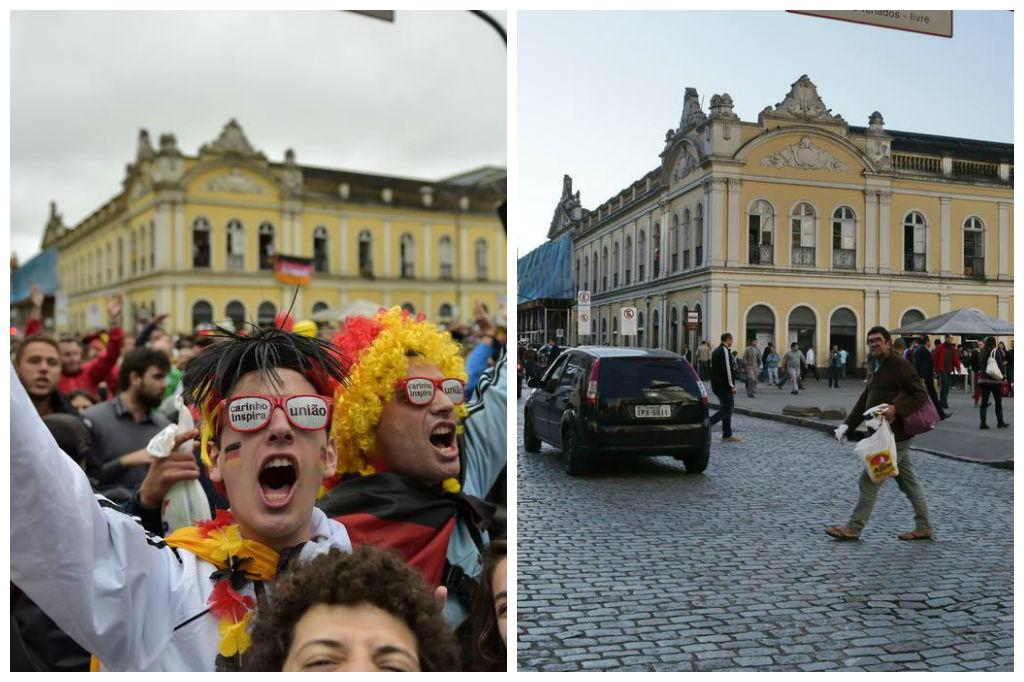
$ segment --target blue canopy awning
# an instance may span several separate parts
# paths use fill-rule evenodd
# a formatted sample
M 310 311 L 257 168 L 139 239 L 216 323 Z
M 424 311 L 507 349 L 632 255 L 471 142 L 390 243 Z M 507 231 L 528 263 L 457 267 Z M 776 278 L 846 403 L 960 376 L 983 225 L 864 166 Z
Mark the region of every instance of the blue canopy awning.
M 576 296 L 572 275 L 572 241 L 567 235 L 559 239 L 548 242 L 535 249 L 519 259 L 517 264 L 518 282 L 518 304 L 539 299 L 561 299 L 574 300 Z
M 10 304 L 15 305 L 28 299 L 31 284 L 37 284 L 46 296 L 54 296 L 59 287 L 57 272 L 57 252 L 56 247 L 52 247 L 37 255 L 18 268 L 11 280 L 10 299 Z

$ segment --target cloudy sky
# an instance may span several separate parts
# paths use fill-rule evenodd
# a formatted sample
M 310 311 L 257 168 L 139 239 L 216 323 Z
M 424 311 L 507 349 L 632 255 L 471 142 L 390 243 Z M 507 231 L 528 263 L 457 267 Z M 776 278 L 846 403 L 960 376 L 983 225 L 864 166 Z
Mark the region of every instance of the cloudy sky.
M 237 118 L 251 143 L 274 161 L 281 161 L 288 146 L 296 151 L 298 163 L 434 180 L 482 165 L 506 165 L 506 50 L 494 29 L 468 12 L 398 12 L 394 25 L 338 10 L 299 12 L 16 12 L 11 15 L 11 247 L 22 262 L 38 252 L 51 198 L 71 227 L 120 191 L 125 165 L 134 159 L 138 130 L 146 127 L 155 146 L 162 132 L 173 132 L 183 153 L 194 155 L 201 144 L 215 139 L 229 118 Z M 504 13 L 490 12 L 504 25 Z
M 728 92 L 742 121 L 755 121 L 763 108 L 781 101 L 801 74 L 808 74 L 826 105 L 852 125 L 866 126 L 871 111 L 881 111 L 890 129 L 1007 142 L 1013 142 L 1013 13 L 955 11 L 952 40 L 776 11 L 743 12 L 519 12 L 518 17 L 518 92 L 519 200 L 514 228 L 520 257 L 544 240 L 562 188 L 563 173 L 572 175 L 584 206 L 592 209 L 658 165 L 666 130 L 678 126 L 686 86 L 696 87 L 707 111 L 710 95 Z

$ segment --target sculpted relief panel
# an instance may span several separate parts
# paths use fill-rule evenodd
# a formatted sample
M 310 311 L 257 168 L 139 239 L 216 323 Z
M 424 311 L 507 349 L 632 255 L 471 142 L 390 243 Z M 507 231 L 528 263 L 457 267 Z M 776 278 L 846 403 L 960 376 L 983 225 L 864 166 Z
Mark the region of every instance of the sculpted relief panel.
M 782 149 L 761 159 L 760 165 L 780 169 L 787 166 L 803 170 L 825 170 L 837 173 L 845 173 L 848 169 L 846 164 L 825 150 L 815 145 L 809 136 L 803 136 L 799 142 Z
M 227 192 L 245 194 L 263 194 L 263 188 L 260 184 L 243 174 L 236 168 L 232 168 L 226 173 L 218 176 L 210 180 L 204 187 L 205 190 L 215 192 Z

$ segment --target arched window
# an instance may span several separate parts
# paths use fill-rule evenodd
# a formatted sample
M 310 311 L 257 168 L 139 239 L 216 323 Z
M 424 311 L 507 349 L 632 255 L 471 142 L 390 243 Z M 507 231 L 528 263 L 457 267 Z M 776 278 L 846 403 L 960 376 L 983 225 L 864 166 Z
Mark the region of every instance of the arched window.
M 264 222 L 259 227 L 259 270 L 273 270 L 273 259 L 275 254 L 274 239 L 274 226 L 268 222 Z
M 672 305 L 670 316 L 670 341 L 668 350 L 675 352 L 679 352 L 679 324 L 678 311 L 676 307 Z
M 619 284 L 620 256 L 619 242 L 615 241 L 613 244 L 612 253 L 612 287 L 617 288 Z
M 439 274 L 441 279 L 445 280 L 449 280 L 453 279 L 453 269 L 454 255 L 452 237 L 445 235 L 440 238 L 438 246 L 439 266 Z
M 816 330 L 816 317 L 812 309 L 806 306 L 798 306 L 790 313 L 788 325 L 789 338 L 787 343 L 797 342 L 800 349 L 805 352 L 810 347 L 815 346 Z
M 313 234 L 313 254 L 314 268 L 316 272 L 328 272 L 329 268 L 329 253 L 328 232 L 327 228 L 321 225 L 316 227 Z
M 660 265 L 661 255 L 661 230 L 660 223 L 656 222 L 654 228 L 652 235 L 652 252 L 653 256 L 652 275 L 655 278 L 659 276 L 661 271 Z
M 112 254 L 112 248 L 110 243 L 107 243 L 105 249 L 106 278 L 107 283 L 112 281 L 113 277 Z
M 213 322 L 213 309 L 209 302 L 203 301 L 198 301 L 192 305 L 192 326 L 193 330 L 202 324 L 209 324 Z
M 650 343 L 653 348 L 658 348 L 660 341 L 660 321 L 658 309 L 652 311 L 652 331 Z
M 156 240 L 155 227 L 155 221 L 151 221 L 149 226 L 150 234 L 150 240 L 149 265 L 150 269 L 155 269 Z
M 476 273 L 478 281 L 487 281 L 489 274 L 489 247 L 486 239 L 480 238 L 475 242 Z
M 857 367 L 857 349 L 860 344 L 858 338 L 856 317 L 850 308 L 839 308 L 833 312 L 829 322 L 829 342 L 826 351 L 830 351 L 833 346 L 837 346 L 842 350 L 847 351 L 847 367 Z
M 704 225 L 704 219 L 703 204 L 697 203 L 695 211 L 693 230 L 695 230 L 695 244 L 694 267 L 700 267 L 704 264 L 703 255 Z
M 117 275 L 119 281 L 124 278 L 124 244 L 123 237 L 119 236 L 117 242 Z
M 637 241 L 637 246 L 638 282 L 643 282 L 645 278 L 646 246 L 646 237 L 645 233 L 642 229 L 639 233 Z
M 607 345 L 608 341 L 607 336 L 607 318 L 602 317 L 600 325 L 601 342 L 600 340 L 601 345 Z
M 815 243 L 815 213 L 813 207 L 805 201 L 796 205 L 791 216 L 792 252 L 791 265 L 801 267 L 814 267 L 816 254 Z
M 227 223 L 226 232 L 227 246 L 226 250 L 227 254 L 227 268 L 241 270 L 245 268 L 245 237 L 244 228 L 240 221 L 236 220 L 231 220 Z
M 203 217 L 200 217 L 195 219 L 192 225 L 192 267 L 197 268 L 207 268 L 211 266 L 210 259 L 211 255 L 210 242 L 210 225 L 207 219 Z
M 841 206 L 833 212 L 832 223 L 833 268 L 852 270 L 856 268 L 856 217 L 851 207 Z
M 577 291 L 581 290 L 582 281 L 580 277 L 581 271 L 581 267 L 579 258 L 577 258 L 575 265 L 575 271 L 574 286 Z
M 442 303 L 439 309 L 439 320 L 443 322 L 450 321 L 452 317 L 452 313 L 453 309 L 451 304 L 447 303 Z
M 751 339 L 758 338 L 766 343 L 770 342 L 774 342 L 775 334 L 775 316 L 771 309 L 764 305 L 755 305 L 747 312 L 745 340 L 748 345 Z M 761 345 L 763 350 L 764 344 Z
M 415 277 L 415 243 L 412 235 L 408 233 L 404 233 L 400 239 L 400 258 L 401 268 L 400 277 L 408 279 Z
M 583 267 L 584 279 L 582 283 L 581 290 L 585 290 L 587 286 L 590 279 L 590 259 L 588 255 L 585 255 L 584 258 Z
M 329 308 L 329 304 L 324 301 L 318 301 L 311 307 L 311 313 L 315 314 Z
M 638 310 L 637 315 L 637 328 L 636 341 L 637 347 L 641 348 L 645 347 L 645 343 L 644 324 L 645 320 L 642 312 Z
M 257 323 L 259 326 L 264 328 L 273 326 L 276 313 L 276 306 L 267 300 L 259 305 L 257 316 Z
M 592 269 L 591 292 L 597 292 L 599 263 L 597 250 L 593 250 Z
M 682 266 L 684 270 L 690 268 L 691 236 L 691 217 L 690 210 L 687 206 L 683 212 L 682 230 L 683 250 Z
M 985 275 L 984 234 L 984 225 L 980 218 L 971 216 L 964 222 L 963 231 L 964 276 L 983 279 Z
M 608 257 L 609 255 L 607 246 L 604 246 L 602 250 L 601 273 L 601 291 L 607 291 L 608 287 L 608 276 L 609 266 Z
M 748 251 L 750 264 L 765 265 L 773 265 L 774 257 L 773 235 L 774 229 L 774 212 L 770 203 L 764 200 L 757 200 L 751 207 L 748 216 Z
M 904 327 L 925 320 L 925 316 L 920 310 L 912 309 L 905 312 L 901 318 L 900 327 Z
M 233 326 L 236 331 L 242 329 L 245 321 L 245 307 L 243 303 L 237 300 L 233 300 L 228 303 L 225 310 L 225 316 L 232 322 Z
M 679 266 L 679 256 L 680 228 L 678 215 L 673 214 L 672 219 L 672 227 L 670 235 L 671 271 L 676 272 Z
M 612 331 L 611 335 L 610 344 L 613 346 L 619 346 L 618 331 L 618 315 L 613 315 L 611 319 L 611 327 Z
M 373 236 L 367 229 L 360 232 L 358 239 L 359 241 L 358 249 L 359 259 L 359 273 L 361 277 L 372 278 L 374 274 L 373 257 Z
M 904 270 L 914 272 L 927 272 L 926 254 L 927 226 L 925 219 L 921 213 L 915 211 L 908 214 L 904 220 Z
M 137 271 L 137 248 L 136 235 L 134 230 L 129 230 L 129 254 L 130 274 L 135 275 Z
M 147 252 L 146 245 L 147 241 L 146 236 L 146 226 L 144 225 L 139 227 L 139 249 L 138 253 L 139 263 L 139 272 L 146 272 Z
M 624 282 L 627 286 L 631 284 L 632 262 L 632 240 L 630 236 L 627 236 L 625 240 L 624 253 L 624 261 L 625 271 Z

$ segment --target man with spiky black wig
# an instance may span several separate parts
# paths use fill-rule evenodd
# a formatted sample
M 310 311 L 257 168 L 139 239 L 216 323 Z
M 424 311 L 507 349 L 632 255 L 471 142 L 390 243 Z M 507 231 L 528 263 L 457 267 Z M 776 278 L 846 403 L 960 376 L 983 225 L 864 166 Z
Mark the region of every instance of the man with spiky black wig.
M 232 507 L 210 521 L 176 531 L 164 539 L 151 535 L 109 501 L 94 496 L 83 472 L 61 451 L 38 416 L 15 373 L 11 371 L 11 579 L 67 633 L 95 656 L 94 662 L 108 670 L 238 670 L 249 643 L 249 624 L 259 603 L 287 558 L 309 558 L 336 547 L 349 552 L 352 546 L 344 526 L 327 518 L 313 503 L 322 480 L 335 472 L 337 455 L 330 433 L 333 389 L 345 376 L 329 342 L 277 330 L 250 329 L 245 335 L 220 330 L 219 341 L 184 365 L 185 397 L 199 408 L 201 448 L 212 481 L 225 492 Z M 194 432 L 181 435 L 176 445 L 196 436 Z

